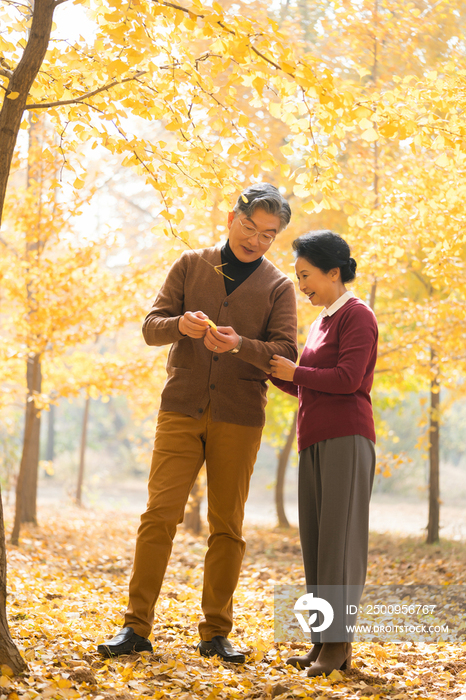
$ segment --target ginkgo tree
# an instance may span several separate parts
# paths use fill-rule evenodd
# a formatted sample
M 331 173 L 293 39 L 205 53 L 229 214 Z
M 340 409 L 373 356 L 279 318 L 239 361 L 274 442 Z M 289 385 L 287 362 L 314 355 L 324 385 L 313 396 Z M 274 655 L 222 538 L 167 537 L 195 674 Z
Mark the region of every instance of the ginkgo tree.
M 17 485 L 15 517 L 12 539 L 17 544 L 21 522 L 35 522 L 38 466 L 40 411 L 48 406 L 49 396 L 73 396 L 81 389 L 106 393 L 109 386 L 115 391 L 130 378 L 132 366 L 140 378 L 146 376 L 140 363 L 130 359 L 124 367 L 122 361 L 116 367 L 97 351 L 87 353 L 87 373 L 83 371 L 78 359 L 69 354 L 70 350 L 139 319 L 145 304 L 143 279 L 147 268 L 127 266 L 121 273 L 103 267 L 101 259 L 112 243 L 97 240 L 82 240 L 74 234 L 69 220 L 76 216 L 86 198 L 75 197 L 72 203 L 61 201 L 58 194 L 56 155 L 50 141 L 50 130 L 35 124 L 31 131 L 32 139 L 27 156 L 27 181 L 23 187 L 17 181 L 7 200 L 2 238 L 2 273 L 3 301 L 2 346 L 9 344 L 5 366 L 10 368 L 10 383 L 18 382 L 18 362 L 26 363 L 27 388 L 23 450 Z M 22 667 L 20 657 L 12 652 L 8 662 L 15 669 Z M 67 376 L 61 378 L 58 369 L 65 362 Z M 99 370 L 103 359 L 107 370 L 104 378 Z M 145 365 L 155 366 L 153 359 Z M 8 380 L 8 371 L 2 377 Z
M 288 118 L 293 122 L 293 140 L 317 154 L 322 150 L 313 135 L 323 128 L 329 135 L 337 118 L 335 104 L 345 105 L 335 89 L 331 73 L 313 56 L 299 58 L 273 21 L 265 18 L 263 27 L 248 17 L 225 12 L 218 3 L 204 6 L 197 0 L 188 6 L 153 0 L 125 4 L 97 0 L 91 6 L 96 32 L 92 42 L 67 45 L 52 28 L 54 10 L 61 2 L 37 1 L 31 14 L 26 6 L 7 6 L 5 18 L 15 41 L 1 37 L 3 57 L 0 73 L 4 78 L 5 96 L 0 114 L 0 147 L 4 156 L 0 170 L 0 205 L 3 201 L 16 136 L 25 112 L 47 110 L 60 134 L 65 151 L 82 141 L 104 142 L 107 149 L 124 155 L 128 164 L 143 172 L 162 200 L 168 222 L 180 223 L 181 213 L 172 210 L 173 199 L 185 185 L 195 183 L 199 191 L 196 199 L 201 207 L 212 203 L 212 188 L 218 189 L 226 199 L 238 184 L 229 162 L 233 155 L 242 162 L 254 162 L 256 175 L 277 165 L 265 139 L 252 127 L 239 105 L 242 85 L 252 88 L 255 109 L 268 109 L 272 99 L 295 98 L 301 113 Z M 167 137 L 154 141 L 141 137 L 131 117 L 162 122 Z M 332 187 L 336 169 L 335 157 L 328 155 L 328 167 L 321 173 L 317 189 Z M 310 114 L 306 93 L 315 106 L 315 114 Z
M 364 0 L 359 3 L 331 0 L 314 8 L 316 21 L 311 33 L 300 6 L 282 7 L 282 20 L 293 27 L 300 42 L 344 76 L 348 91 L 360 84 L 360 96 L 354 110 L 356 128 L 347 126 L 339 157 L 344 184 L 334 201 L 320 201 L 326 217 L 319 216 L 324 228 L 334 225 L 347 236 L 359 264 L 357 289 L 377 312 L 381 333 L 375 393 L 397 387 L 401 396 L 407 387 L 431 388 L 430 429 L 427 444 L 431 473 L 428 542 L 439 539 L 439 381 L 451 386 L 450 371 L 457 380 L 462 371 L 461 352 L 446 340 L 460 333 L 463 310 L 458 298 L 453 304 L 451 289 L 462 289 L 464 238 L 461 233 L 462 217 L 456 203 L 462 192 L 464 179 L 464 128 L 462 99 L 464 78 L 464 2 L 430 2 L 420 0 L 410 3 Z M 444 314 L 446 297 L 454 313 L 449 320 Z
M 373 277 L 371 300 L 375 303 L 381 325 L 381 349 L 377 372 L 384 373 L 384 386 L 397 386 L 402 393 L 405 386 L 413 386 L 414 376 L 420 388 L 429 387 L 431 398 L 427 451 L 430 465 L 428 543 L 439 539 L 439 471 L 440 383 L 450 384 L 451 370 L 457 378 L 462 355 L 445 340 L 455 336 L 461 326 L 455 325 L 465 312 L 458 297 L 453 302 L 450 271 L 454 269 L 456 279 L 454 287 L 462 289 L 465 239 L 461 232 L 462 215 L 454 198 L 463 188 L 464 179 L 463 126 L 460 119 L 461 103 L 454 85 L 463 78 L 452 75 L 453 58 L 460 58 L 454 42 L 463 36 L 464 26 L 457 18 L 463 3 L 437 3 L 435 7 L 420 4 L 418 13 L 409 12 L 402 22 L 403 5 L 396 12 L 401 32 L 390 32 L 392 54 L 407 62 L 403 80 L 386 71 L 388 56 L 383 60 L 384 42 L 379 40 L 390 27 L 395 8 L 379 13 L 369 30 L 373 36 L 372 68 L 366 89 L 373 102 L 365 105 L 367 111 L 362 120 L 367 127 L 360 142 L 349 146 L 347 159 L 348 185 L 344 206 L 350 235 L 361 258 Z M 424 18 L 433 28 L 425 39 L 419 32 L 419 21 Z M 457 311 L 448 319 L 444 312 L 446 297 Z M 405 34 L 411 25 L 410 38 Z M 432 62 L 426 67 L 425 58 Z M 402 114 L 404 123 L 397 121 Z
M 131 268 L 120 276 L 104 269 L 100 263 L 105 247 L 97 240 L 76 242 L 68 221 L 79 213 L 83 201 L 76 196 L 71 204 L 60 202 L 57 193 L 57 163 L 48 128 L 36 124 L 30 131 L 31 140 L 27 158 L 27 181 L 25 187 L 17 186 L 8 198 L 2 242 L 4 263 L 8 266 L 3 275 L 4 295 L 10 309 L 3 326 L 12 347 L 26 359 L 27 393 L 23 450 L 17 485 L 16 512 L 13 539 L 17 544 L 20 524 L 24 522 L 36 522 L 36 500 L 39 445 L 40 411 L 44 404 L 42 397 L 43 362 L 58 357 L 70 348 L 118 327 L 133 319 L 139 308 L 137 286 L 143 267 L 133 274 Z M 53 388 L 56 397 L 62 393 L 57 386 Z
M 463 201 L 465 186 L 464 159 L 458 158 L 447 167 L 441 167 L 429 154 L 419 155 L 396 165 L 396 183 L 382 199 L 379 209 L 371 224 L 378 232 L 368 247 L 367 254 L 373 258 L 372 267 L 378 278 L 379 319 L 384 340 L 378 366 L 402 392 L 405 384 L 416 382 L 420 388 L 428 388 L 431 396 L 430 417 L 427 445 L 430 461 L 430 485 L 428 542 L 436 542 L 439 537 L 439 436 L 441 417 L 439 394 L 442 385 L 457 393 L 461 388 L 465 370 L 464 334 L 466 269 L 466 243 Z

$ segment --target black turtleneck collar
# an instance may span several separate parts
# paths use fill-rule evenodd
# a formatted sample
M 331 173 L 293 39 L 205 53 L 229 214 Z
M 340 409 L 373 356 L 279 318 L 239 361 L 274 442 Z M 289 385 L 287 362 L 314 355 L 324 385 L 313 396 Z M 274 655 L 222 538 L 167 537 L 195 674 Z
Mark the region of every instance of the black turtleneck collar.
M 262 255 L 259 259 L 249 262 L 242 262 L 233 254 L 228 239 L 221 249 L 222 272 L 227 275 L 224 279 L 227 295 L 229 295 L 259 267 L 263 259 Z

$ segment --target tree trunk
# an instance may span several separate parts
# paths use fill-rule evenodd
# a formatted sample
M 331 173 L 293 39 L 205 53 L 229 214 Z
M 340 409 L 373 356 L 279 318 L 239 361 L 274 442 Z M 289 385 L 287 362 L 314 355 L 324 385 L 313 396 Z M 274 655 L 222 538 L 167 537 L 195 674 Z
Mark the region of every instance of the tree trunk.
M 28 522 L 37 524 L 37 490 L 40 452 L 40 430 L 41 420 L 40 411 L 36 409 L 34 402 L 32 398 L 34 392 L 41 394 L 42 379 L 40 355 L 34 354 L 28 363 L 27 369 L 28 379 L 29 417 L 32 423 L 31 436 L 31 440 L 29 445 L 23 447 L 23 455 L 25 459 L 25 465 L 23 487 L 21 495 L 21 523 Z
M 50 465 L 54 465 L 53 464 L 55 453 L 55 416 L 56 408 L 54 404 L 50 404 L 49 408 L 49 412 L 47 426 L 47 439 L 45 455 L 45 459 Z M 48 477 L 52 476 L 52 469 L 47 469 L 44 475 Z
M 87 429 L 89 413 L 90 397 L 87 397 L 85 403 L 82 428 L 80 451 L 80 456 L 78 472 L 78 476 L 76 494 L 76 504 L 81 507 L 82 505 L 82 490 L 85 468 L 85 454 L 87 438 Z
M 47 428 L 47 437 L 46 452 L 45 457 L 46 461 L 53 462 L 54 458 L 54 454 L 55 440 L 54 442 L 55 432 L 54 424 L 55 422 L 55 405 L 50 403 L 49 410 L 49 416 Z
M 35 0 L 31 27 L 27 43 L 19 64 L 11 72 L 5 98 L 0 113 L 0 226 L 2 217 L 7 186 L 16 142 L 29 92 L 43 61 L 49 44 L 55 6 L 55 0 Z M 2 504 L 0 495 L 0 648 L 0 663 L 6 663 L 16 674 L 23 670 L 26 666 L 11 638 L 6 617 L 6 547 Z M 18 543 L 21 520 L 21 498 L 22 484 L 29 450 L 23 451 L 18 482 L 15 521 L 12 538 L 14 542 Z M 34 441 L 34 429 L 37 430 L 36 411 L 33 401 L 29 401 L 26 410 L 25 442 L 32 445 Z M 36 379 L 40 380 L 40 357 L 34 356 L 31 361 Z M 8 99 L 9 94 L 19 92 L 17 99 Z
M 377 88 L 378 68 L 378 34 L 377 30 L 378 26 L 378 0 L 374 0 L 372 16 L 374 29 L 373 54 L 373 59 L 372 72 L 371 76 L 374 88 Z M 379 150 L 378 141 L 375 141 L 373 147 L 373 174 L 374 210 L 379 207 Z M 376 298 L 377 286 L 377 278 L 374 277 L 370 292 L 369 303 L 370 308 L 374 311 Z
M 0 664 L 6 664 L 17 674 L 25 670 L 26 665 L 11 637 L 6 614 L 7 584 L 7 577 L 6 572 L 7 566 L 5 540 L 5 534 L 1 493 L 0 494 L 0 542 L 2 546 L 0 548 Z
M 25 423 L 22 456 L 16 490 L 16 501 L 14 526 L 12 536 L 12 543 L 18 545 L 21 523 L 28 522 L 37 523 L 37 489 L 39 454 L 40 432 L 40 413 L 36 407 L 33 399 L 34 393 L 41 393 L 41 359 L 39 354 L 33 354 L 27 360 L 27 386 L 28 390 L 25 411 Z
M 295 411 L 292 424 L 284 446 L 279 454 L 277 469 L 277 475 L 275 493 L 275 500 L 278 523 L 278 527 L 289 528 L 290 526 L 285 513 L 284 502 L 284 485 L 286 470 L 294 439 L 296 433 L 297 415 L 297 411 Z
M 0 225 L 2 217 L 7 185 L 15 146 L 29 92 L 44 59 L 49 44 L 55 6 L 55 0 L 34 0 L 34 6 L 31 27 L 27 43 L 20 61 L 11 74 L 0 114 Z M 9 99 L 8 94 L 19 93 L 16 99 Z
M 437 373 L 431 381 L 431 394 L 429 440 L 430 441 L 429 454 L 429 510 L 427 532 L 427 543 L 432 544 L 439 541 L 440 492 L 439 483 L 439 457 L 440 435 L 440 387 Z M 436 354 L 433 349 L 431 352 L 431 366 L 435 369 L 436 361 Z
M 185 528 L 196 535 L 200 534 L 202 527 L 200 510 L 203 493 L 203 491 L 200 484 L 202 476 L 199 474 L 192 488 L 183 521 Z

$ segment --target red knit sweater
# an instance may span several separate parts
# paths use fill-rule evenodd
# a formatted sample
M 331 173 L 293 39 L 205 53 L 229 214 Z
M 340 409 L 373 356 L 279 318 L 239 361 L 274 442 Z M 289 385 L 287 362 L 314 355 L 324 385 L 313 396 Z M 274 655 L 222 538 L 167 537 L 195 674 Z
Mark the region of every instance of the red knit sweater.
M 355 435 L 361 435 L 375 442 L 375 433 L 370 391 L 372 386 L 377 354 L 378 331 L 375 316 L 371 309 L 356 297 L 350 299 L 331 316 L 319 318 L 311 325 L 305 347 L 291 382 L 271 378 L 274 384 L 286 392 L 299 397 L 299 407 L 297 431 L 299 451 L 325 439 Z

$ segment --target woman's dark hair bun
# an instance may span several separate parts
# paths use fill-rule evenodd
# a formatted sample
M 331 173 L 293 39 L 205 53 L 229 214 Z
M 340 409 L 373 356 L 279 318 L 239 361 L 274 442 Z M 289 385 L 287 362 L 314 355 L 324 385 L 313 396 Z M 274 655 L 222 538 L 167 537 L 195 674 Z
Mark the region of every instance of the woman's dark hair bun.
M 296 257 L 302 257 L 308 260 L 311 264 L 320 269 L 325 273 L 329 272 L 333 268 L 339 267 L 341 272 L 341 279 L 343 283 L 350 282 L 355 279 L 357 264 L 354 258 L 350 257 L 350 248 L 346 241 L 339 235 L 329 230 L 318 230 L 309 232 L 294 240 L 292 246 Z
M 353 281 L 356 275 L 357 263 L 354 258 L 350 257 L 346 263 L 340 267 L 341 273 L 341 278 L 343 283 Z

